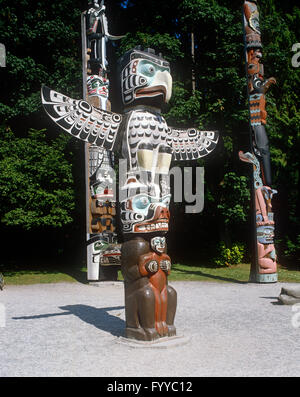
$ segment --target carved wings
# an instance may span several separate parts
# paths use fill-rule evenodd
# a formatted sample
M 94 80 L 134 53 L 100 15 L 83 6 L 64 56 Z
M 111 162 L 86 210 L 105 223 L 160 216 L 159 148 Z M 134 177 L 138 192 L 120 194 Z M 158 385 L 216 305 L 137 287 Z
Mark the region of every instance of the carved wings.
M 82 140 L 113 151 L 116 146 L 118 133 L 122 120 L 122 116 L 118 114 L 98 109 L 92 106 L 88 102 L 81 100 L 75 100 L 53 90 L 48 87 L 43 86 L 41 91 L 42 101 L 45 111 L 55 123 L 70 134 Z
M 175 160 L 192 160 L 196 159 L 201 158 L 211 153 L 215 148 L 217 144 L 219 137 L 218 131 L 200 131 L 194 128 L 183 130 L 185 129 L 178 129 L 170 128 L 169 133 L 167 139 L 167 144 L 172 147 L 173 151 L 173 155 Z
M 115 150 L 118 144 L 121 130 L 122 115 L 98 109 L 83 100 L 75 100 L 53 90 L 46 86 L 43 86 L 41 91 L 42 101 L 45 111 L 56 124 L 71 135 L 77 138 L 95 145 L 99 147 L 103 147 L 109 150 Z M 166 143 L 173 149 L 173 155 L 175 160 L 194 160 L 205 156 L 211 153 L 215 148 L 217 144 L 219 136 L 218 131 L 200 131 L 193 128 L 184 130 L 182 129 L 169 128 Z

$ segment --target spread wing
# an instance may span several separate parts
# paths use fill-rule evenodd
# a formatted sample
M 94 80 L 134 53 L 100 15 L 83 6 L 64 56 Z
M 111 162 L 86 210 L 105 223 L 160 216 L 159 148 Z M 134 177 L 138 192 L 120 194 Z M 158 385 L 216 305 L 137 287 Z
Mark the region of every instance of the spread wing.
M 172 147 L 175 160 L 192 160 L 196 159 L 201 158 L 211 153 L 215 148 L 217 144 L 219 137 L 218 131 L 200 131 L 194 128 L 183 130 L 185 129 L 180 129 L 170 128 L 167 139 L 167 144 Z
M 75 137 L 100 147 L 103 147 L 109 150 L 113 150 L 116 146 L 117 137 L 120 127 L 122 119 L 122 115 L 98 109 L 94 107 L 85 101 L 72 99 L 43 85 L 41 92 L 42 101 L 45 111 L 54 122 L 64 130 Z

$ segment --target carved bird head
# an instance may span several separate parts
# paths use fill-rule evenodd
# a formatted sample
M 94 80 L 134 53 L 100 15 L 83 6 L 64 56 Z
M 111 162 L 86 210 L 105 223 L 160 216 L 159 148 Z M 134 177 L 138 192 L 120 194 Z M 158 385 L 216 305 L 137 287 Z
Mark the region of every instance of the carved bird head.
M 119 64 L 121 75 L 121 90 L 123 105 L 125 106 L 144 105 L 152 105 L 160 108 L 162 104 L 168 102 L 172 93 L 172 78 L 170 72 L 170 67 L 169 62 L 162 58 L 161 54 L 156 55 L 154 50 L 149 48 L 142 50 L 140 46 L 138 46 L 124 54 L 119 60 Z

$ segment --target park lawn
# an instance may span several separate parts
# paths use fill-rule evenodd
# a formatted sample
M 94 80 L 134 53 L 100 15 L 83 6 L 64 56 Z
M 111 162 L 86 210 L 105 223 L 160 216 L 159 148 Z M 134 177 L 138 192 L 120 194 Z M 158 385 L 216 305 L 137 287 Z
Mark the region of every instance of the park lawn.
M 171 273 L 169 277 L 169 281 L 202 281 L 244 283 L 249 281 L 250 264 L 241 264 L 229 267 L 206 266 L 202 265 L 197 266 L 193 266 L 186 264 L 173 264 Z M 61 267 L 57 269 L 52 268 L 40 269 L 12 269 L 8 271 L 2 270 L 6 285 L 18 285 L 42 283 L 73 282 L 80 282 L 87 283 L 86 276 L 86 268 L 84 267 L 74 269 L 69 267 L 65 268 Z M 279 266 L 278 271 L 279 282 L 300 282 L 300 270 L 289 270 L 283 267 Z M 120 270 L 119 272 L 119 280 L 123 280 Z
M 4 277 L 5 285 L 21 285 L 36 284 L 47 283 L 70 282 L 86 282 L 86 268 L 77 264 L 77 266 L 65 265 L 53 265 L 19 264 L 21 265 L 14 264 L 10 266 L 1 264 L 0 269 Z
M 62 271 L 57 271 L 51 270 L 47 271 L 45 270 L 41 271 L 35 270 L 23 270 L 21 271 L 17 271 L 3 272 L 5 283 L 5 285 L 23 285 L 34 284 L 47 283 L 70 282 L 75 282 L 77 281 L 75 277 Z
M 219 267 L 193 266 L 178 264 L 172 264 L 172 272 L 168 280 L 189 281 L 205 281 L 228 282 L 248 282 L 250 273 L 250 264 L 241 263 L 241 264 L 228 267 L 227 266 Z M 289 270 L 278 265 L 278 282 L 300 282 L 300 270 Z

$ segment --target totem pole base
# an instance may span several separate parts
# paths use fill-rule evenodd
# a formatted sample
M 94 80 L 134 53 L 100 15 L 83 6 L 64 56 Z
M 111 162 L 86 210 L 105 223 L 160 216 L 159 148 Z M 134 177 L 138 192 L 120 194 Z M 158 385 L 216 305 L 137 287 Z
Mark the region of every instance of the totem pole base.
M 87 278 L 88 282 L 107 281 L 118 281 L 118 271 L 120 268 L 120 266 L 101 266 L 98 264 L 92 263 L 92 265 L 88 266 Z
M 130 240 L 125 241 L 122 245 L 121 255 L 122 259 L 122 272 L 124 279 L 126 329 L 125 330 L 125 338 L 143 341 L 153 341 L 175 336 L 176 334 L 176 329 L 174 325 L 174 320 L 177 304 L 177 294 L 174 288 L 168 285 L 167 278 L 171 265 L 170 259 L 165 252 L 166 248 L 165 237 L 156 236 L 147 240 L 141 237 L 137 237 Z
M 168 337 L 164 337 L 151 341 L 144 341 L 133 339 L 121 337 L 119 337 L 116 342 L 133 348 L 152 348 L 165 349 L 184 345 L 190 342 L 191 338 L 187 336 L 183 336 L 175 335 L 177 336 Z
M 154 342 L 160 340 L 161 338 L 166 339 L 172 337 L 176 337 L 176 329 L 174 325 L 169 325 L 168 328 L 168 336 L 160 336 L 155 328 L 149 328 L 145 329 L 141 328 L 129 328 L 128 326 L 125 330 L 125 337 L 128 339 L 132 339 L 142 341 L 150 342 Z
M 99 281 L 117 281 L 118 279 L 118 271 L 120 268 L 120 266 L 99 266 Z
M 270 274 L 256 274 L 256 282 L 259 283 L 274 283 L 278 282 L 278 275 L 277 273 L 274 273 Z

